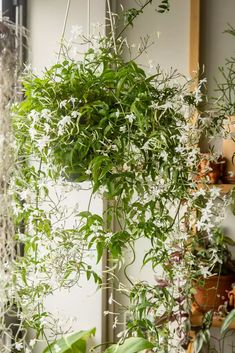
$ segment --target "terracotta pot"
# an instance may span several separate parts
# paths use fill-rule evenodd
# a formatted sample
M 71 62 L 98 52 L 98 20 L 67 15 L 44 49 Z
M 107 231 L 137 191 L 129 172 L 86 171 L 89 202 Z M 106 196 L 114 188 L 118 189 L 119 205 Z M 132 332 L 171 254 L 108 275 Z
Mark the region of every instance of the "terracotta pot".
M 228 294 L 232 288 L 232 284 L 235 283 L 235 274 L 231 274 L 233 275 L 213 276 L 209 277 L 205 279 L 205 283 L 203 287 L 198 286 L 196 289 L 197 291 L 194 297 L 194 302 L 195 300 L 194 306 L 196 306 L 197 310 L 201 312 L 206 312 L 210 310 L 216 311 L 220 305 L 223 305 L 228 299 Z M 218 284 L 218 289 L 217 287 Z
M 225 164 L 225 160 L 223 157 L 219 157 L 218 161 L 214 162 L 209 160 L 210 159 L 210 155 L 209 153 L 207 154 L 203 154 L 203 157 L 200 162 L 199 167 L 199 179 L 202 179 L 207 178 L 210 184 L 218 184 L 220 181 L 223 174 Z
M 230 183 L 234 184 L 235 182 L 235 161 L 232 160 L 234 152 L 235 152 L 235 116 L 231 116 L 229 117 L 230 123 L 223 127 L 230 132 L 231 136 L 230 138 L 224 139 L 223 138 L 222 151 L 224 158 L 225 156 L 226 162 L 226 167 L 225 172 L 223 178 L 223 182 L 226 183 L 230 184 Z

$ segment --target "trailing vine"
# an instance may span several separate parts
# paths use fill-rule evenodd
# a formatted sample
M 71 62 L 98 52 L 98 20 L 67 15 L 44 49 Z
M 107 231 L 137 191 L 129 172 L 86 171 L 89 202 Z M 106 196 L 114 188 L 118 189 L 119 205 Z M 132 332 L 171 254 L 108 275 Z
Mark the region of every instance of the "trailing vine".
M 81 61 L 70 58 L 68 50 L 59 62 L 48 69 L 40 77 L 30 72 L 23 76 L 24 101 L 14 106 L 13 117 L 16 167 L 10 185 L 14 198 L 13 206 L 16 231 L 15 242 L 24 246 L 24 257 L 17 256 L 14 261 L 14 300 L 23 330 L 31 326 L 36 332 L 36 341 L 42 335 L 46 336 L 49 328 L 57 338 L 59 330 L 53 317 L 44 307 L 44 298 L 62 287 L 69 288 L 77 284 L 83 275 L 101 285 L 100 275 L 89 265 L 89 255 L 96 250 L 97 264 L 106 250 L 116 262 L 121 261 L 124 249 L 128 246 L 134 249 L 135 241 L 141 238 L 148 238 L 150 246 L 143 258 L 143 265 L 150 263 L 156 275 L 156 285 L 145 282 L 131 282 L 128 288 L 132 317 L 122 334 L 121 341 L 125 347 L 137 336 L 148 340 L 141 341 L 142 349 L 149 348 L 160 353 L 167 353 L 170 348 L 177 352 L 184 351 L 189 342 L 190 316 L 195 284 L 199 279 L 209 276 L 220 260 L 215 252 L 209 253 L 207 261 L 199 256 L 200 238 L 206 238 L 214 247 L 218 238 L 218 229 L 223 219 L 227 200 L 221 196 L 217 187 L 210 188 L 206 179 L 201 180 L 202 188 L 198 188 L 197 176 L 200 157 L 199 141 L 201 134 L 208 130 L 208 121 L 201 116 L 198 107 L 204 98 L 201 92 L 203 81 L 191 92 L 192 82 L 175 71 L 165 73 L 158 67 L 153 75 L 149 76 L 132 60 L 125 62 L 122 57 L 123 44 L 119 34 L 116 43 L 116 50 L 113 50 L 113 36 L 100 39 L 97 49 L 88 49 Z M 78 189 L 84 187 L 84 181 L 92 193 L 88 208 L 78 212 L 78 205 L 69 210 L 63 204 L 63 197 L 76 183 Z M 104 219 L 90 210 L 91 199 L 98 194 L 111 201 L 106 213 L 108 222 L 104 225 Z M 13 346 L 14 350 L 30 353 L 35 343 L 16 337 Z M 128 24 L 132 25 L 134 20 L 151 1 L 146 1 L 139 10 L 127 13 Z M 163 0 L 158 9 L 161 13 L 169 10 L 169 2 Z M 114 219 L 118 219 L 119 231 L 113 231 L 111 225 Z M 66 221 L 71 213 L 75 220 L 72 226 Z M 56 341 L 44 351 L 54 352 Z M 115 352 L 111 346 L 106 352 Z M 201 237 L 195 237 L 195 230 Z M 128 336 L 131 341 L 125 341 Z

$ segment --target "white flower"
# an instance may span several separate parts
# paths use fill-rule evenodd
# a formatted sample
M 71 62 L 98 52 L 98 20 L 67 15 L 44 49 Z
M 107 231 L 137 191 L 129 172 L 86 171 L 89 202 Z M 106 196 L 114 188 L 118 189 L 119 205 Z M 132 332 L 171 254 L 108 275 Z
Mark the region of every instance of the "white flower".
M 87 169 L 85 173 L 85 174 L 90 175 L 92 174 L 92 171 L 89 169 Z
M 67 102 L 67 100 L 64 100 L 60 102 L 59 106 L 60 108 L 64 108 L 66 106 Z
M 126 114 L 126 119 L 131 123 L 136 119 L 135 115 L 132 113 L 127 115 Z
M 203 223 L 202 220 L 198 220 L 200 221 L 197 221 L 196 226 L 197 230 L 199 230 L 200 231 L 205 225 L 204 221 Z
M 180 153 L 184 153 L 185 150 L 184 147 L 179 147 L 179 146 L 175 148 L 175 152 Z
M 166 110 L 168 109 L 172 109 L 173 107 L 173 103 L 171 102 L 167 102 L 164 104 L 159 106 L 159 108 Z
M 71 114 L 72 119 L 73 118 L 76 118 L 81 116 L 81 113 L 76 111 L 73 111 Z
M 75 100 L 76 102 L 77 98 L 72 97 L 68 100 L 72 103 L 72 104 L 74 108 Z
M 120 127 L 120 132 L 121 132 L 125 133 L 126 131 L 126 126 L 125 125 Z
M 60 352 L 60 348 L 56 343 L 53 347 L 53 350 L 56 352 L 54 353 L 59 353 Z
M 39 150 L 42 151 L 45 147 L 50 141 L 50 140 L 49 136 L 46 135 L 44 136 L 38 140 L 37 145 Z
M 162 151 L 160 154 L 160 157 L 163 158 L 163 159 L 166 163 L 168 156 L 168 155 L 166 151 Z
M 62 120 L 59 121 L 58 126 L 61 126 L 63 128 L 65 125 L 70 123 L 71 121 L 71 117 L 67 115 L 63 117 Z
M 63 135 L 64 131 L 65 130 L 61 127 L 63 126 L 59 126 L 58 132 L 58 136 L 59 136 Z
M 115 114 L 117 118 L 120 116 L 120 111 L 118 109 Z
M 50 110 L 46 109 L 43 109 L 41 112 L 41 116 L 47 120 L 45 121 L 49 121 L 51 114 Z
M 212 187 L 210 190 L 211 192 L 211 196 L 214 198 L 216 198 L 220 196 L 220 188 L 216 187 Z
M 206 191 L 202 188 L 198 190 L 194 193 L 194 197 L 196 198 L 200 196 L 205 196 L 206 195 Z
M 15 345 L 15 349 L 19 351 L 23 348 L 23 343 L 21 342 L 16 342 Z
M 31 205 L 26 203 L 24 203 L 23 206 L 24 211 L 28 211 L 30 209 Z
M 37 133 L 37 130 L 33 127 L 35 126 L 31 126 L 29 129 L 29 133 L 31 140 L 34 140 Z
M 35 337 L 34 339 L 31 339 L 29 343 L 30 346 L 33 347 L 35 345 L 36 341 Z
M 33 121 L 36 122 L 37 121 L 39 117 L 39 113 L 35 110 L 33 110 L 28 114 L 28 118 L 33 118 Z
M 50 125 L 47 123 L 44 124 L 44 129 L 47 134 L 49 133 L 50 129 Z
M 28 348 L 26 348 L 25 351 L 25 353 L 31 353 L 32 351 Z
M 200 267 L 200 271 L 202 276 L 205 278 L 211 275 L 211 272 L 209 271 L 209 267 L 208 267 L 202 266 L 204 267 Z
M 27 198 L 28 197 L 32 195 L 31 191 L 28 189 L 24 190 L 23 191 L 19 193 L 19 195 L 21 199 L 22 200 L 26 200 Z

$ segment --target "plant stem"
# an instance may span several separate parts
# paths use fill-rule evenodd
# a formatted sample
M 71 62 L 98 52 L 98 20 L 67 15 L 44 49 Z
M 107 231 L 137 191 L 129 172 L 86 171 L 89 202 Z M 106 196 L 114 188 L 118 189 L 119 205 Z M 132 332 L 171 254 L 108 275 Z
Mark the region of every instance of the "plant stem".
M 117 53 L 117 47 L 116 45 L 115 34 L 113 21 L 112 12 L 111 14 L 110 0 L 107 0 L 108 11 L 109 15 L 111 30 L 112 40 L 113 38 L 114 51 L 116 55 Z
M 151 0 L 147 0 L 145 4 L 140 7 L 140 8 L 133 17 L 132 21 L 132 23 L 134 19 L 141 13 L 142 13 L 145 7 L 153 1 Z M 131 24 L 128 22 L 117 36 L 116 39 L 117 40 L 118 40 L 128 27 Z

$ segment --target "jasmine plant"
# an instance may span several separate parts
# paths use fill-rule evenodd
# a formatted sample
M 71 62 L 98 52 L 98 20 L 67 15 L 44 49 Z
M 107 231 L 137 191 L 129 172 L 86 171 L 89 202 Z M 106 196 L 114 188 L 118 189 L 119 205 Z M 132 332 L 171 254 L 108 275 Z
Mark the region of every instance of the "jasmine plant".
M 58 332 L 53 316 L 45 310 L 44 298 L 60 287 L 68 288 L 77 284 L 82 275 L 102 286 L 100 276 L 89 264 L 89 254 L 95 247 L 98 264 L 106 250 L 117 263 L 122 261 L 123 251 L 129 245 L 133 250 L 136 239 L 148 238 L 150 246 L 143 259 L 143 264 L 151 263 L 152 269 L 157 272 L 156 286 L 145 282 L 134 283 L 129 279 L 130 285 L 128 289 L 130 304 L 128 310 L 133 314 L 121 336 L 119 345 L 109 347 L 106 352 L 125 352 L 134 353 L 146 348 L 161 353 L 185 351 L 190 340 L 190 319 L 195 283 L 211 274 L 218 256 L 213 251 L 209 257 L 207 266 L 199 261 L 195 253 L 200 238 L 194 233 L 206 234 L 213 245 L 215 229 L 222 223 L 227 199 L 221 196 L 218 187 L 210 188 L 206 180 L 201 180 L 199 189 L 196 176 L 201 155 L 199 145 L 200 136 L 208 127 L 198 108 L 203 99 L 201 91 L 203 81 L 192 91 L 192 82 L 175 71 L 166 73 L 158 67 L 151 77 L 132 60 L 124 62 L 122 55 L 124 39 L 112 32 L 110 36 L 100 39 L 95 49 L 89 48 L 81 61 L 70 58 L 69 51 L 65 51 L 61 61 L 49 68 L 40 77 L 30 72 L 22 77 L 24 100 L 14 107 L 13 123 L 14 127 L 16 168 L 10 185 L 14 199 L 12 203 L 16 230 L 15 242 L 24 246 L 24 256 L 17 256 L 14 262 L 14 302 L 19 310 L 21 328 L 34 328 L 36 341 L 42 335 L 48 340 L 48 328 L 57 336 Z M 70 190 L 71 181 L 76 182 L 79 189 L 85 181 L 91 189 L 91 197 L 88 207 L 81 212 L 63 209 L 60 193 L 56 202 L 51 195 L 51 186 L 57 188 L 59 183 Z M 98 193 L 111 202 L 106 210 L 107 224 L 100 215 L 92 213 L 90 207 L 92 198 Z M 16 351 L 32 352 L 33 345 L 18 336 L 13 346 Z M 76 222 L 70 228 L 65 220 L 71 211 Z M 54 352 L 57 342 L 53 341 L 44 352 Z M 119 231 L 113 231 L 112 223 L 114 218 L 119 222 Z M 162 1 L 163 11 L 168 11 L 168 1 Z M 133 24 L 134 14 L 128 21 Z

